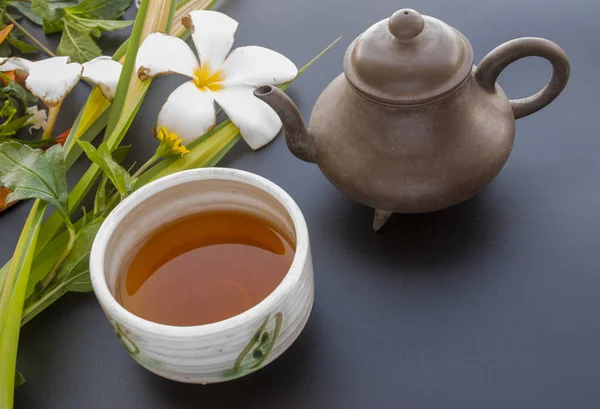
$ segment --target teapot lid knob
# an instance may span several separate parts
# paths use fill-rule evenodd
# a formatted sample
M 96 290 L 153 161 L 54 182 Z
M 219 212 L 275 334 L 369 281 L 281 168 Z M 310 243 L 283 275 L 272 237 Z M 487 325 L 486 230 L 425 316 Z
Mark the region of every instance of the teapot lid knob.
M 424 19 L 416 10 L 410 9 L 403 9 L 394 13 L 389 20 L 388 25 L 389 30 L 393 36 L 400 40 L 409 40 L 418 36 L 423 31 L 424 25 Z

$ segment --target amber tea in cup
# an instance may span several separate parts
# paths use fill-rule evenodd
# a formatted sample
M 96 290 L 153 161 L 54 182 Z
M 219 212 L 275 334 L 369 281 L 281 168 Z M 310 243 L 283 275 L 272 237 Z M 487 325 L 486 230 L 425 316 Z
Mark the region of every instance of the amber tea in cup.
M 156 230 L 133 253 L 125 263 L 118 277 L 116 288 L 116 299 L 127 310 L 140 317 L 157 323 L 176 326 L 191 326 L 213 323 L 235 316 L 251 308 L 267 297 L 281 282 L 289 269 L 293 259 L 295 250 L 291 240 L 278 231 L 268 222 L 253 214 L 234 210 L 211 210 L 194 214 L 175 220 Z

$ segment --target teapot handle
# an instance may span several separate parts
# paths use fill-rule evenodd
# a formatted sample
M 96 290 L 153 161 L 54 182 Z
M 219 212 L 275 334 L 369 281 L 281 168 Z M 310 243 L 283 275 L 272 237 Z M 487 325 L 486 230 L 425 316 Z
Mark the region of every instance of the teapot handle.
M 550 80 L 541 91 L 529 97 L 509 101 L 516 119 L 522 118 L 538 111 L 553 101 L 562 91 L 565 87 L 569 78 L 570 66 L 566 53 L 556 44 L 546 39 L 530 37 L 526 37 L 509 41 L 497 47 L 483 58 L 476 70 L 475 77 L 480 86 L 490 92 L 495 92 L 497 76 L 510 64 L 525 57 L 536 56 L 545 58 L 552 64 L 553 70 Z

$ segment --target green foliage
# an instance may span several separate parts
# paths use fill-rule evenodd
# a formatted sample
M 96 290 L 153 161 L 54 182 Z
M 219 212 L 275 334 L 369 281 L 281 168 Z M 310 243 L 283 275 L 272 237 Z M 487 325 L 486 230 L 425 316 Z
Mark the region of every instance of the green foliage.
M 14 141 L 6 141 L 0 144 L 0 182 L 13 192 L 7 197 L 7 201 L 19 200 L 31 198 L 37 198 L 53 205 L 65 220 L 69 219 L 67 208 L 68 194 L 66 175 L 66 169 L 64 165 L 64 155 L 62 146 L 56 144 L 44 152 Z
M 38 48 L 21 40 L 17 38 L 15 34 L 11 33 L 11 35 L 9 35 L 7 39 L 8 43 L 18 50 L 22 53 L 26 54 L 29 53 L 33 53 L 38 51 Z
M 4 57 L 8 57 L 12 55 L 11 46 L 15 49 L 24 54 L 33 53 L 38 51 L 38 48 L 24 41 L 23 40 L 23 33 L 14 26 L 10 31 L 4 42 L 0 41 L 0 56 Z M 0 29 L 4 29 L 10 22 L 5 15 L 7 6 L 18 6 L 12 4 L 13 2 L 0 1 Z M 19 4 L 22 2 L 14 2 Z
M 26 108 L 37 102 L 37 98 L 24 88 L 4 73 L 0 72 L 0 80 L 7 85 L 0 87 L 0 142 L 1 142 L 12 136 L 25 126 L 31 115 L 26 113 Z M 9 42 L 13 41 L 10 36 L 6 38 Z
M 40 291 L 36 286 L 34 291 L 29 297 L 24 307 L 22 325 L 26 323 L 66 293 L 70 291 L 79 292 L 90 292 L 92 288 L 89 272 L 89 258 L 94 238 L 103 221 L 103 218 L 95 218 L 81 228 L 77 233 L 74 244 L 68 256 L 64 261 L 58 273 L 54 284 Z
M 114 185 L 122 197 L 124 197 L 131 191 L 132 179 L 128 171 L 120 165 L 113 157 L 107 143 L 103 142 L 97 149 L 91 144 L 88 142 L 78 140 L 77 142 L 81 147 L 92 162 L 99 166 L 107 177 Z
M 15 388 L 25 383 L 25 379 L 21 373 L 17 371 L 15 373 Z
M 12 1 L 8 3 L 8 7 L 13 7 L 21 13 L 25 17 L 34 23 L 41 26 L 43 23 L 43 19 L 31 10 L 31 3 L 23 1 Z
M 124 14 L 126 9 L 130 6 L 131 2 L 130 0 L 113 0 L 109 1 L 103 0 L 82 0 L 78 5 L 66 8 L 66 12 L 82 18 L 111 20 L 119 18 Z
M 26 113 L 26 107 L 30 104 L 34 103 L 37 99 L 21 86 L 4 74 L 0 72 L 0 78 L 7 82 L 6 86 L 0 88 L 0 104 L 2 104 L 0 111 L 0 142 L 12 136 L 20 129 L 25 126 L 31 115 Z
M 57 50 L 58 55 L 67 55 L 74 61 L 82 63 L 102 55 L 102 51 L 96 42 L 102 32 L 119 30 L 132 25 L 131 21 L 117 20 L 131 4 L 131 0 L 83 0 L 79 2 L 58 2 L 50 0 L 32 0 L 29 7 L 19 2 L 18 8 L 24 15 L 37 24 L 41 24 L 46 34 L 63 32 Z M 30 18 L 31 12 L 39 18 Z
M 73 24 L 68 20 L 61 20 L 63 23 L 63 33 L 56 52 L 60 55 L 68 55 L 73 61 L 82 62 L 88 61 L 102 55 L 102 52 L 100 48 L 95 42 L 89 32 L 77 30 Z

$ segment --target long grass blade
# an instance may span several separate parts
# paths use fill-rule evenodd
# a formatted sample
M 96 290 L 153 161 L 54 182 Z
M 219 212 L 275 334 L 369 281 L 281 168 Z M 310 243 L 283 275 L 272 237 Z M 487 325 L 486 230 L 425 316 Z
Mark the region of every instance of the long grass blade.
M 0 350 L 2 354 L 0 361 L 0 408 L 7 409 L 12 408 L 14 396 L 14 385 L 16 365 L 16 360 L 18 341 L 24 298 L 35 249 L 35 245 L 46 208 L 46 204 L 37 199 L 34 204 L 20 236 L 15 252 L 0 292 Z

